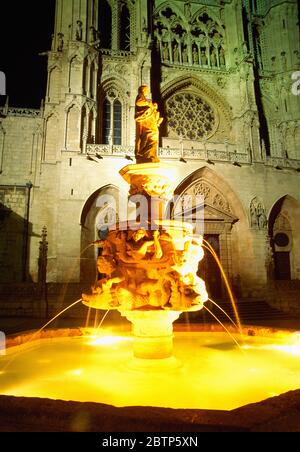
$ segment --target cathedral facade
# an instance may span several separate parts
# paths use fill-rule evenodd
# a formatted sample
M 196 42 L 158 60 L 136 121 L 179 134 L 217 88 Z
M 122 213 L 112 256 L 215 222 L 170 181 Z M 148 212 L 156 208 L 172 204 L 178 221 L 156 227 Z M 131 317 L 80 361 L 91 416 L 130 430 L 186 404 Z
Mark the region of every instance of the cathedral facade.
M 120 169 L 134 160 L 135 127 L 134 116 L 135 99 L 140 85 L 147 84 L 164 120 L 160 128 L 159 159 L 176 166 L 177 174 L 174 189 L 177 195 L 202 195 L 204 199 L 204 234 L 217 253 L 237 296 L 247 298 L 264 298 L 271 284 L 294 285 L 300 278 L 300 97 L 295 86 L 297 73 L 300 69 L 299 16 L 297 0 L 57 0 L 52 46 L 47 53 L 48 79 L 44 102 L 39 110 L 3 107 L 0 118 L 0 197 L 1 246 L 0 250 L 1 282 L 37 281 L 39 277 L 39 252 L 41 231 L 46 225 L 48 246 L 47 282 L 94 282 L 96 250 L 87 245 L 98 238 L 102 227 L 126 200 L 128 187 L 119 174 Z M 211 258 L 207 255 L 199 270 L 212 296 L 218 298 L 224 296 L 219 269 Z M 96 202 L 103 193 L 116 199 L 114 206 L 100 205 Z

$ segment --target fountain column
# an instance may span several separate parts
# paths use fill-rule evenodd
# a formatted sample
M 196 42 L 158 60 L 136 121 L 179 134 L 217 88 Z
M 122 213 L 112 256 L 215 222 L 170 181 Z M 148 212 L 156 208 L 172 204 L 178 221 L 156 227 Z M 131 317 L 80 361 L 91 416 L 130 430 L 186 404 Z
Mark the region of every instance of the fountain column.
M 121 315 L 126 317 L 133 325 L 133 353 L 135 358 L 150 359 L 158 359 L 169 358 L 173 356 L 173 322 L 178 319 L 181 312 L 175 311 L 153 310 L 147 311 L 125 311 L 121 312 Z

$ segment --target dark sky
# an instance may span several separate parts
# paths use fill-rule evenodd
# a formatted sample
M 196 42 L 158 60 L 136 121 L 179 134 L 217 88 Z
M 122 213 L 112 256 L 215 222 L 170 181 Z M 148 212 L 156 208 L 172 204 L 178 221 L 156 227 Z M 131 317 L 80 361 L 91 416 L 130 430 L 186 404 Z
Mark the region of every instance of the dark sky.
M 7 86 L 6 91 L 9 97 L 9 106 L 15 106 L 33 108 L 39 108 L 41 99 L 45 97 L 46 79 L 47 57 L 37 55 L 41 52 L 48 51 L 51 46 L 51 37 L 54 27 L 54 22 L 55 0 L 19 0 L 15 1 L 1 0 L 0 12 L 1 16 L 0 37 L 0 70 L 5 73 Z M 5 97 L 0 95 L 0 102 L 2 106 L 5 101 Z

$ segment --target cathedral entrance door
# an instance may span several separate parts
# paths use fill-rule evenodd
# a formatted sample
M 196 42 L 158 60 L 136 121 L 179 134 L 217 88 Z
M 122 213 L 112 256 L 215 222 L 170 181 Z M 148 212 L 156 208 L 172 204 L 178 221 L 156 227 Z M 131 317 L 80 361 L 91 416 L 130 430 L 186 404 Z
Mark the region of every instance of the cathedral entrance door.
M 290 258 L 290 253 L 288 252 L 275 252 L 275 278 L 278 280 L 289 280 L 291 279 Z
M 214 300 L 222 298 L 222 285 L 221 274 L 217 263 L 214 258 L 208 250 L 204 247 L 204 257 L 200 263 L 199 262 L 198 274 L 205 282 L 208 293 L 210 298 Z M 220 251 L 219 234 L 205 234 L 204 239 L 208 241 L 218 256 L 220 258 Z

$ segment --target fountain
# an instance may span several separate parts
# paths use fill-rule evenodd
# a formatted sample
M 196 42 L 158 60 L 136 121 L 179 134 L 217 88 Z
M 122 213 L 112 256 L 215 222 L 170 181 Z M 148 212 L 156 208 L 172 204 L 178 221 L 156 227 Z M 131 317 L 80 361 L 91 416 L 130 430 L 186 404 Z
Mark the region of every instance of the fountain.
M 181 312 L 200 310 L 208 297 L 204 282 L 197 274 L 199 261 L 203 258 L 202 237 L 194 235 L 193 226 L 187 222 L 166 219 L 165 214 L 169 203 L 173 197 L 171 183 L 175 178 L 176 167 L 159 161 L 157 154 L 159 127 L 162 121 L 156 104 L 147 99 L 148 89 L 147 85 L 141 85 L 136 101 L 136 156 L 137 164 L 127 166 L 120 171 L 121 175 L 130 186 L 129 193 L 139 205 L 138 214 L 136 220 L 116 224 L 111 227 L 105 240 L 99 241 L 102 251 L 97 263 L 99 273 L 103 275 L 96 284 L 91 295 L 83 294 L 83 301 L 87 306 L 99 309 L 118 309 L 133 325 L 134 341 L 133 345 L 134 357 L 141 359 L 165 359 L 172 358 L 172 324 L 179 316 Z
M 247 327 L 238 333 L 235 328 L 229 326 L 225 329 L 243 343 L 239 349 L 217 326 L 191 327 L 188 335 L 178 327 L 174 338 L 176 359 L 173 355 L 173 322 L 183 312 L 197 311 L 204 307 L 208 297 L 203 280 L 197 275 L 198 263 L 203 257 L 202 237 L 193 233 L 193 226 L 188 222 L 165 219 L 164 213 L 173 194 L 171 188 L 175 166 L 163 164 L 157 158 L 158 129 L 161 119 L 156 105 L 146 98 L 147 89 L 142 85 L 136 103 L 136 119 L 137 133 L 136 152 L 137 164 L 125 166 L 119 173 L 130 185 L 130 195 L 134 195 L 140 204 L 145 206 L 132 221 L 120 222 L 110 227 L 105 238 L 94 243 L 102 249 L 96 264 L 100 275 L 90 294 L 83 294 L 81 301 L 90 308 L 118 311 L 133 324 L 132 335 L 126 326 L 102 328 L 98 331 L 85 328 L 40 331 L 36 333 L 18 335 L 9 339 L 7 356 L 1 357 L 0 378 L 0 432 L 2 422 L 18 423 L 25 429 L 24 419 L 34 418 L 32 430 L 39 425 L 42 430 L 50 429 L 112 431 L 145 431 L 250 430 L 257 427 L 256 413 L 260 413 L 260 404 L 255 410 L 242 406 L 272 397 L 279 401 L 264 402 L 260 422 L 270 422 L 272 409 L 276 419 L 286 415 L 286 407 L 299 402 L 300 390 L 279 398 L 280 393 L 299 388 L 299 362 L 300 348 L 299 333 L 287 332 Z M 11 396 L 26 396 L 19 400 Z M 97 407 L 87 402 L 98 402 Z

